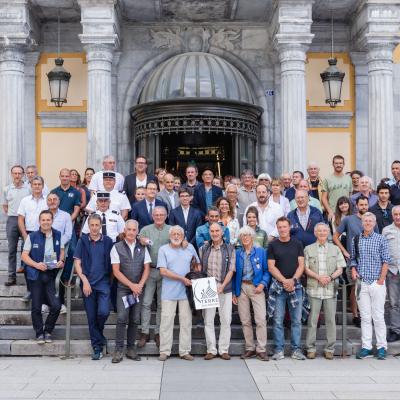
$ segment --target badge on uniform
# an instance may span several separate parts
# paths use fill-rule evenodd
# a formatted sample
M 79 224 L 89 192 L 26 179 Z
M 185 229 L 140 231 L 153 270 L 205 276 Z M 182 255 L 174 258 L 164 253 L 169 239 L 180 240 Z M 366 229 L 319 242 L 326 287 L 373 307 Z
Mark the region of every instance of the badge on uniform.
M 39 248 L 39 245 L 37 244 L 33 244 L 33 246 L 31 247 L 35 248 Z
M 69 193 L 68 196 L 69 197 L 71 198 L 74 197 L 74 193 Z

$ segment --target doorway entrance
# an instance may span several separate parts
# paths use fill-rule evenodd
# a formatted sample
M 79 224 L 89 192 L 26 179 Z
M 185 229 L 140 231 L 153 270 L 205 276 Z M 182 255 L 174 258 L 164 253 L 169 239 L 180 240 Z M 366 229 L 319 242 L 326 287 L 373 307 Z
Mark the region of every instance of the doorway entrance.
M 231 135 L 223 135 L 219 134 L 205 135 L 191 133 L 183 135 L 176 134 L 164 135 L 160 138 L 160 166 L 177 176 L 184 178 L 185 170 L 188 165 L 196 165 L 200 173 L 206 168 L 212 169 L 215 175 L 223 176 L 234 173 L 234 147 L 233 143 L 234 139 Z

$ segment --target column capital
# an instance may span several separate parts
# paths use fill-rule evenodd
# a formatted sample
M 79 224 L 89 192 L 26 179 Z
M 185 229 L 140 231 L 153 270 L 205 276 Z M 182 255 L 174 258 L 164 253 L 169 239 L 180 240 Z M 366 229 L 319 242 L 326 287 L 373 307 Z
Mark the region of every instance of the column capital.
M 400 21 L 400 0 L 359 0 L 355 13 L 355 17 L 351 29 L 351 36 L 353 41 L 359 49 L 368 49 L 387 45 L 393 47 L 400 42 L 400 33 L 399 29 Z
M 119 47 L 120 43 L 119 39 L 120 23 L 120 15 L 117 0 L 77 0 L 81 8 L 81 14 L 82 34 L 78 35 L 83 45 L 94 44 L 99 44 L 108 45 L 115 49 Z
M 37 43 L 39 30 L 36 22 L 29 10 L 29 0 L 14 0 L 11 2 L 7 0 L 0 0 L 0 49 L 4 47 L 10 47 L 18 46 L 22 50 L 27 50 L 38 44 Z

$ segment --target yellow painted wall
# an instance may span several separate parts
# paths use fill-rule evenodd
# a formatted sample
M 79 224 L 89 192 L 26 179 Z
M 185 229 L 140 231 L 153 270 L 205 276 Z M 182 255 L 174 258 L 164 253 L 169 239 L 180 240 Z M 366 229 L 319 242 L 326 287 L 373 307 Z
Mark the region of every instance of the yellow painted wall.
M 343 82 L 342 91 L 342 100 L 340 104 L 333 108 L 326 104 L 324 90 L 320 75 L 328 66 L 328 58 L 330 58 L 330 53 L 308 53 L 306 67 L 306 97 L 307 111 L 318 112 L 330 112 L 332 113 L 342 111 L 353 112 L 353 117 L 348 128 L 308 128 L 307 140 L 308 156 L 308 161 L 315 161 L 319 163 L 321 167 L 321 175 L 325 175 L 331 173 L 331 159 L 336 154 L 340 154 L 344 156 L 346 161 L 346 170 L 351 170 L 355 168 L 355 98 L 354 69 L 348 53 L 338 53 L 334 54 L 338 61 L 338 68 L 346 74 Z
M 59 185 L 58 175 L 61 168 L 73 168 L 78 170 L 82 176 L 86 166 L 86 149 L 87 143 L 86 132 L 83 128 L 81 131 L 64 129 L 51 129 L 50 128 L 41 132 L 40 144 L 41 166 L 43 176 L 49 188 L 53 188 Z
M 55 107 L 50 101 L 50 95 L 47 74 L 54 66 L 54 61 L 57 55 L 53 53 L 42 53 L 36 68 L 36 138 L 37 142 L 36 157 L 39 170 L 49 188 L 58 185 L 58 174 L 60 169 L 64 167 L 77 169 L 82 174 L 86 166 L 86 157 L 87 135 L 86 129 L 66 127 L 60 128 L 42 128 L 39 116 L 39 112 L 59 112 L 74 111 L 87 112 L 87 65 L 84 53 L 64 53 L 60 55 L 64 60 L 64 68 L 71 73 L 71 78 L 68 92 L 67 103 L 60 108 Z

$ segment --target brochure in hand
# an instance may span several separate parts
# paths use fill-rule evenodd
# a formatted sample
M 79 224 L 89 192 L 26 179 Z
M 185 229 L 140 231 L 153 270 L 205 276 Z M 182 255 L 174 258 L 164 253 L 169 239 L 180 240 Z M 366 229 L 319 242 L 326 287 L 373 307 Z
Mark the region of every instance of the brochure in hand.
M 135 304 L 139 303 L 139 297 L 135 296 L 132 294 L 121 297 L 126 310 L 127 309 Z
M 57 256 L 54 252 L 52 255 L 45 255 L 44 258 L 44 262 L 46 265 L 48 270 L 52 270 L 57 268 Z

